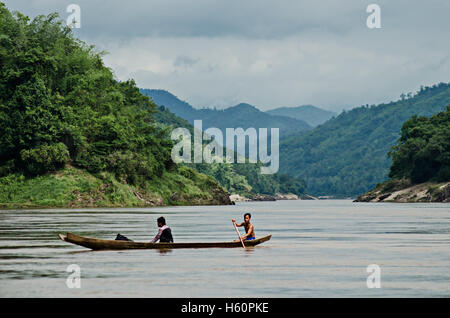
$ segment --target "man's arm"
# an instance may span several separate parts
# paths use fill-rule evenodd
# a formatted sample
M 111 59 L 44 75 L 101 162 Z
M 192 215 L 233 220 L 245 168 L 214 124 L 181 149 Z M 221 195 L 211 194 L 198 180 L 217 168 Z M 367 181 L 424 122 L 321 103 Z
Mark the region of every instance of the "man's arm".
M 245 235 L 241 236 L 242 239 L 245 239 L 250 236 L 253 231 L 253 225 L 250 225 L 248 231 Z
M 236 223 L 235 219 L 232 219 L 232 222 L 235 223 L 236 226 L 239 227 L 240 227 L 244 225 L 244 222 L 240 223 Z
M 161 228 L 159 228 L 158 232 L 154 238 L 150 243 L 154 243 L 158 241 L 163 231 L 163 230 L 162 226 Z

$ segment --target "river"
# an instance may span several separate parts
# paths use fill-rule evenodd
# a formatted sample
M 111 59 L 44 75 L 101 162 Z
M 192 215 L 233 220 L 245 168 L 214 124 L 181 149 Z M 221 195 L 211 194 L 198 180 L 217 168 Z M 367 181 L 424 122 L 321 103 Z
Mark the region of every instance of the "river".
M 0 297 L 450 297 L 450 204 L 428 203 L 405 204 L 385 203 L 354 203 L 348 200 L 322 200 L 318 201 L 288 201 L 240 203 L 234 206 L 200 206 L 155 208 L 8 210 L 0 211 Z M 180 249 L 163 252 L 156 250 L 93 251 L 59 240 L 57 234 L 68 232 L 104 239 L 114 239 L 116 234 L 120 233 L 136 241 L 149 241 L 157 232 L 156 219 L 163 215 L 172 229 L 175 242 L 203 242 L 230 241 L 237 238 L 231 219 L 242 221 L 244 212 L 251 212 L 257 238 L 272 233 L 272 240 L 253 248 L 214 249 Z M 80 268 L 80 288 L 69 288 L 66 282 L 71 273 L 66 271 L 71 263 Z M 366 271 L 371 264 L 378 265 L 379 272 Z

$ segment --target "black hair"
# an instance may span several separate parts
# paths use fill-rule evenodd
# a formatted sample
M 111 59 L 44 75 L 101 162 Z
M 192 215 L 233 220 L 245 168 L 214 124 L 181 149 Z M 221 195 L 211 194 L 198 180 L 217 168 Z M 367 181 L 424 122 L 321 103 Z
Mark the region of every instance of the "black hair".
M 244 215 L 244 219 L 246 215 L 247 216 L 248 215 L 251 220 L 251 214 L 249 213 L 245 213 Z
M 157 220 L 157 222 L 163 225 L 167 225 L 166 224 L 165 218 L 161 216 L 161 218 L 160 216 Z

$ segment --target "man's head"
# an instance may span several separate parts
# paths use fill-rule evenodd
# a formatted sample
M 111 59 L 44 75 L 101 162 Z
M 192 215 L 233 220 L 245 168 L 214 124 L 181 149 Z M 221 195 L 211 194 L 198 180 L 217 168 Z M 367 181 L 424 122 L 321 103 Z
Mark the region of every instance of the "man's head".
M 161 216 L 161 217 L 158 218 L 157 221 L 159 227 L 163 227 L 162 226 L 166 225 L 166 223 L 165 218 Z
M 245 213 L 244 216 L 244 222 L 247 223 L 249 222 L 251 218 L 251 214 L 249 213 Z

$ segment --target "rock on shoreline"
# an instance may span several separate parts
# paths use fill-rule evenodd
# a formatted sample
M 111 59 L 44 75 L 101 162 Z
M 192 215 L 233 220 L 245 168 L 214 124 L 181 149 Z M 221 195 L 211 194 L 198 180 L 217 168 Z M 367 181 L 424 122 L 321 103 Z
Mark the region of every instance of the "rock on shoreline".
M 291 193 L 287 194 L 277 193 L 275 195 L 275 199 L 278 200 L 297 200 L 300 198 L 296 195 Z
M 379 185 L 372 190 L 358 197 L 354 202 L 396 202 L 403 203 L 426 202 L 450 202 L 450 182 L 436 183 L 432 182 L 428 182 L 414 185 L 408 184 L 403 180 L 392 181 L 392 180 L 380 185 Z M 403 183 L 404 186 L 398 186 Z M 397 184 L 392 185 L 393 182 Z
M 276 201 L 276 198 L 274 196 L 270 195 L 261 194 L 257 194 L 252 197 L 252 201 Z
M 233 194 L 229 196 L 230 200 L 233 202 L 245 202 L 252 201 L 249 198 L 242 196 L 238 194 Z
M 239 202 L 260 201 L 266 201 L 289 200 L 317 200 L 317 198 L 310 195 L 304 194 L 303 194 L 299 196 L 295 194 L 289 193 L 288 194 L 276 193 L 275 195 L 257 194 L 254 195 L 249 198 L 249 197 L 242 196 L 238 194 L 234 194 L 230 195 L 230 200 L 233 202 Z

